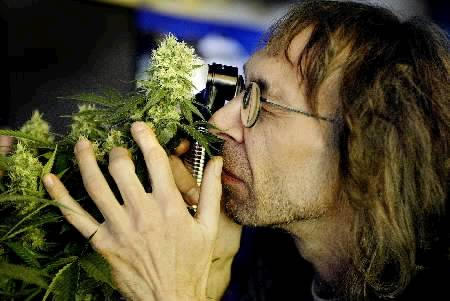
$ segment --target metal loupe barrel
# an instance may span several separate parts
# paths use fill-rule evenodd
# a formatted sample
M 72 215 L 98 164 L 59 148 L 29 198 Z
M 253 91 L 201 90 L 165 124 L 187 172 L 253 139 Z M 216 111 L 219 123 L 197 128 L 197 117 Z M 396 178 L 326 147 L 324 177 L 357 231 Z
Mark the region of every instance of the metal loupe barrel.
M 214 63 L 208 66 L 208 74 L 206 88 L 196 96 L 197 107 L 207 121 L 218 109 L 224 106 L 225 102 L 232 99 L 240 92 L 243 87 L 243 77 L 238 75 L 238 68 Z M 188 168 L 196 180 L 197 184 L 200 186 L 202 182 L 204 169 L 209 158 L 205 148 L 200 145 L 197 141 L 192 141 L 190 150 L 184 160 Z M 223 142 L 212 145 L 211 149 L 214 155 L 221 155 Z M 197 129 L 201 132 L 207 132 L 207 128 L 200 125 Z

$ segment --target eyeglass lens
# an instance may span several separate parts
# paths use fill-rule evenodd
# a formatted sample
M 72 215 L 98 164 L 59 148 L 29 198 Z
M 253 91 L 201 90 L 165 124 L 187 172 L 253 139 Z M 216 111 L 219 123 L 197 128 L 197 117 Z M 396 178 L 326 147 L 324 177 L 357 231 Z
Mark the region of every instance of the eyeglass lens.
M 260 90 L 259 86 L 255 83 L 251 82 L 245 90 L 241 107 L 241 120 L 244 126 L 248 128 L 253 127 L 257 120 L 259 115 L 260 109 Z

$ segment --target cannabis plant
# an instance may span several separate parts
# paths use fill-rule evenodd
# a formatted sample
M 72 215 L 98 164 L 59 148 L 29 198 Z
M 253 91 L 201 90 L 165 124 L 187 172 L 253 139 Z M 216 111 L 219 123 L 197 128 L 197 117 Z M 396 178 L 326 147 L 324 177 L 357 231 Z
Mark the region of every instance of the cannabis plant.
M 97 218 L 102 217 L 85 191 L 73 153 L 73 147 L 80 138 L 87 138 L 92 142 L 100 167 L 109 181 L 113 183 L 108 175 L 106 163 L 109 151 L 115 146 L 128 147 L 136 163 L 136 172 L 143 183 L 148 183 L 144 161 L 130 134 L 130 126 L 135 121 L 144 121 L 153 127 L 160 142 L 168 153 L 178 144 L 181 138 L 191 136 L 209 151 L 209 143 L 216 141 L 215 137 L 197 129 L 208 125 L 199 111 L 192 92 L 194 88 L 191 80 L 193 71 L 202 64 L 191 47 L 169 34 L 152 53 L 148 71 L 148 79 L 139 81 L 135 92 L 123 96 L 115 90 L 106 90 L 100 94 L 85 93 L 68 98 L 79 102 L 79 110 L 71 116 L 70 132 L 63 137 L 52 134 L 49 125 L 38 111 L 34 112 L 30 120 L 17 130 L 0 130 L 0 135 L 14 136 L 17 141 L 11 154 L 0 157 L 0 170 L 4 170 L 4 176 L 0 178 L 0 294 L 1 300 L 81 300 L 115 300 L 121 298 L 112 281 L 108 264 L 103 258 L 92 250 L 87 242 L 62 216 L 58 208 L 59 204 L 51 200 L 45 190 L 41 180 L 44 175 L 50 172 L 58 175 L 81 205 Z

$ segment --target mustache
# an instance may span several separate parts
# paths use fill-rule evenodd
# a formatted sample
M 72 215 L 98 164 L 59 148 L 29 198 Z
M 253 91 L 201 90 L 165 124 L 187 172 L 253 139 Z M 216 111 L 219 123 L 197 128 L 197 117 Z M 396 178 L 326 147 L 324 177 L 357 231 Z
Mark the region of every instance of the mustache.
M 244 145 L 231 141 L 227 140 L 224 142 L 222 155 L 223 157 L 223 165 L 224 169 L 235 176 L 248 184 L 251 184 L 252 180 L 253 173 L 247 155 Z

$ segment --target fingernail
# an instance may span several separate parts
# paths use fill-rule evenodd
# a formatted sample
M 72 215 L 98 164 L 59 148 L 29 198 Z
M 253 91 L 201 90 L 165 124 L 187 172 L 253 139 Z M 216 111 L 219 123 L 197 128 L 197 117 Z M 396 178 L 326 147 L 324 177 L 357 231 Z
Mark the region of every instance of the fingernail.
M 54 182 L 52 177 L 51 174 L 48 174 L 43 177 L 43 183 L 44 183 L 46 187 L 50 187 L 53 186 Z
M 75 148 L 75 152 L 78 152 L 84 149 L 85 149 L 90 146 L 90 142 L 87 139 L 83 138 L 81 139 L 76 143 Z
M 223 163 L 223 158 L 219 156 L 218 155 L 215 159 L 216 163 L 215 161 L 215 170 L 216 176 L 221 176 Z

